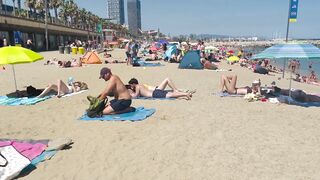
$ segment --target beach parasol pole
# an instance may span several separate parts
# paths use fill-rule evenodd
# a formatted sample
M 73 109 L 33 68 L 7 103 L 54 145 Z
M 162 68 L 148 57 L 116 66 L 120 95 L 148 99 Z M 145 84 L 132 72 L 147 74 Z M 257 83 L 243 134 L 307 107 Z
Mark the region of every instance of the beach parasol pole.
M 15 73 L 14 65 L 12 64 L 13 75 L 15 84 L 15 89 L 17 92 L 17 84 L 16 80 Z
M 289 6 L 288 15 L 287 24 L 286 39 L 286 44 L 288 41 L 289 32 L 290 24 L 290 16 L 291 4 L 291 0 L 289 0 Z

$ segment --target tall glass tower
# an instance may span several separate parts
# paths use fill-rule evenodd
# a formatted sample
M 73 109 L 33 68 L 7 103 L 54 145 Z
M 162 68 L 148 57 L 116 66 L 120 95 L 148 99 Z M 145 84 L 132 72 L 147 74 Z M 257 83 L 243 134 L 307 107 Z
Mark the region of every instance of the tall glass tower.
M 127 1 L 128 19 L 128 23 L 130 32 L 136 35 L 140 33 L 141 27 L 141 1 L 139 0 L 129 0 Z
M 125 23 L 124 8 L 124 0 L 107 0 L 107 18 L 110 19 L 111 19 L 111 21 L 117 24 L 121 24 L 121 25 Z

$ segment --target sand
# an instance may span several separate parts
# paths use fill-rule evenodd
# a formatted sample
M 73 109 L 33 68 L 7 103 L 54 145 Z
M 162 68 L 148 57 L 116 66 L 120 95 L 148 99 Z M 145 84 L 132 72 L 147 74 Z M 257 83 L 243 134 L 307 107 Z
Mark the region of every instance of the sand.
M 166 64 L 162 67 L 138 68 L 129 67 L 124 64 L 92 65 L 81 68 L 64 69 L 53 66 L 43 66 L 45 60 L 30 64 L 15 65 L 18 88 L 23 90 L 23 86 L 32 85 L 38 88 L 44 87 L 51 82 L 55 82 L 58 78 L 64 80 L 71 76 L 78 80 L 88 82 L 90 90 L 80 95 L 61 99 L 53 98 L 32 106 L 0 107 L 0 138 L 29 139 L 53 139 L 61 137 L 71 137 L 75 142 L 70 149 L 61 151 L 52 159 L 38 165 L 36 169 L 22 179 L 157 179 L 317 179 L 320 175 L 319 169 L 320 161 L 320 139 L 319 108 L 307 108 L 285 105 L 277 105 L 264 102 L 247 102 L 242 98 L 220 98 L 211 94 L 218 91 L 219 76 L 223 74 L 239 74 L 239 86 L 249 85 L 254 79 L 261 79 L 264 85 L 276 81 L 279 86 L 288 87 L 289 80 L 277 80 L 280 75 L 274 76 L 267 76 L 255 74 L 238 66 L 222 65 L 225 69 L 232 68 L 233 72 L 216 72 L 204 70 L 179 70 L 176 64 Z M 132 77 L 138 78 L 143 83 L 158 85 L 163 78 L 170 77 L 181 89 L 198 89 L 191 101 L 182 100 L 164 101 L 134 100 L 133 105 L 149 108 L 156 108 L 156 113 L 152 117 L 140 122 L 84 122 L 78 120 L 88 106 L 87 95 L 98 95 L 107 83 L 98 79 L 100 67 L 110 67 L 114 73 L 120 76 L 125 83 Z M 14 87 L 12 72 L 10 66 L 6 66 L 6 71 L 0 71 L 0 94 L 4 95 L 13 91 Z M 292 87 L 304 89 L 309 92 L 320 92 L 319 87 L 294 82 Z M 54 57 L 67 59 L 79 56 L 65 55 L 60 55 L 55 51 L 42 53 L 47 59 Z M 123 51 L 117 49 L 111 53 L 116 58 L 123 58 Z

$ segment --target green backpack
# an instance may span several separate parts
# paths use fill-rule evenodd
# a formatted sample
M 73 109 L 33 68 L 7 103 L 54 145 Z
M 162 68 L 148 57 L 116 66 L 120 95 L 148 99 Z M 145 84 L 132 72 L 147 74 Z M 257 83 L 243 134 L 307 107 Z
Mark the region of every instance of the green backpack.
M 93 118 L 98 117 L 102 117 L 103 115 L 103 111 L 105 108 L 106 104 L 108 100 L 107 98 L 103 100 L 100 99 L 96 97 L 91 96 L 87 96 L 87 98 L 90 103 L 89 108 L 86 110 L 88 117 Z

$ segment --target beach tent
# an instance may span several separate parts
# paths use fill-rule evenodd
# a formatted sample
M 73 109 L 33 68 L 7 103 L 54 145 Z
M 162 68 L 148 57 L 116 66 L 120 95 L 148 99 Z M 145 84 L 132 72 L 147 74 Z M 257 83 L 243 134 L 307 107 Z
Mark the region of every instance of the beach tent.
M 170 59 L 173 54 L 176 54 L 177 48 L 175 45 L 171 45 L 165 53 L 165 58 L 166 58 Z
M 162 39 L 163 40 L 159 40 L 158 43 L 162 45 L 165 44 L 169 45 L 168 44 L 170 43 L 166 40 Z
M 88 52 L 81 58 L 80 59 L 82 63 L 87 64 L 102 64 L 102 62 L 99 57 L 97 53 L 93 51 L 94 52 Z
M 200 60 L 200 51 L 196 50 L 197 51 L 191 51 L 187 52 L 185 56 L 182 59 L 179 65 L 179 68 L 182 69 L 202 69 L 204 68 Z

